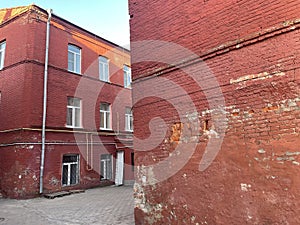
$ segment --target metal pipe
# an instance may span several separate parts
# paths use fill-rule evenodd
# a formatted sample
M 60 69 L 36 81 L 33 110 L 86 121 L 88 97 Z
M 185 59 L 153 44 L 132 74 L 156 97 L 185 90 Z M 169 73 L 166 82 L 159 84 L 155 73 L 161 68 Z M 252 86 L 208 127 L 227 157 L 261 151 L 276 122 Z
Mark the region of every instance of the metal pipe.
M 47 10 L 48 16 L 46 31 L 46 42 L 45 57 L 44 76 L 43 105 L 43 113 L 42 132 L 42 142 L 41 153 L 40 172 L 40 186 L 39 193 L 42 194 L 43 192 L 43 183 L 44 171 L 45 151 L 45 135 L 46 119 L 47 99 L 47 91 L 48 71 L 48 64 L 49 46 L 50 28 L 50 24 L 52 13 L 52 9 L 48 9 L 50 10 Z
M 70 133 L 87 134 L 101 135 L 110 136 L 114 136 L 117 134 L 113 133 L 106 132 L 100 131 L 102 132 L 83 131 L 65 130 L 59 129 L 61 130 L 55 129 L 45 129 L 46 132 L 51 132 L 66 133 Z M 0 133 L 6 133 L 18 131 L 42 131 L 42 129 L 38 128 L 18 128 L 16 129 L 4 130 L 0 131 Z
M 39 142 L 17 142 L 15 143 L 10 143 L 0 144 L 0 147 L 7 147 L 21 145 L 40 145 L 43 143 Z M 77 145 L 85 145 L 88 143 L 84 142 L 52 142 L 47 142 L 49 143 L 45 143 L 45 145 Z M 92 144 L 97 145 L 114 145 L 117 149 L 116 143 L 112 142 L 95 142 Z

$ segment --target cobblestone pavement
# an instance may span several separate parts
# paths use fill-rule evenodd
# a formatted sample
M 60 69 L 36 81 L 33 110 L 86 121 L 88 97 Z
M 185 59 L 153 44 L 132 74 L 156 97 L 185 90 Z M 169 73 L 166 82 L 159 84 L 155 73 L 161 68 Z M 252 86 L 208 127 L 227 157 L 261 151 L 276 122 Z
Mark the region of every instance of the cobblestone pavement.
M 53 199 L 39 198 L 24 200 L 0 199 L 0 225 L 93 225 L 134 225 L 133 212 L 134 203 L 133 198 L 133 188 L 130 186 L 121 186 L 119 187 L 113 186 L 86 190 L 84 193 L 74 194 Z

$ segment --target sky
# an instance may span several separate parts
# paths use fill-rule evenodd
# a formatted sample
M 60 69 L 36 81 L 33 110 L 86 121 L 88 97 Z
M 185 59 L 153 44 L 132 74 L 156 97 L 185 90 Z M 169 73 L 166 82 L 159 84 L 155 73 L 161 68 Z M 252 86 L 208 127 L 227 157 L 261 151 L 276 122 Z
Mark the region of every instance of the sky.
M 129 25 L 128 0 L 0 0 L 0 8 L 7 8 L 19 6 L 26 6 L 33 3 L 42 8 L 47 9 L 51 8 L 54 14 L 67 20 L 101 37 L 121 46 L 129 48 Z

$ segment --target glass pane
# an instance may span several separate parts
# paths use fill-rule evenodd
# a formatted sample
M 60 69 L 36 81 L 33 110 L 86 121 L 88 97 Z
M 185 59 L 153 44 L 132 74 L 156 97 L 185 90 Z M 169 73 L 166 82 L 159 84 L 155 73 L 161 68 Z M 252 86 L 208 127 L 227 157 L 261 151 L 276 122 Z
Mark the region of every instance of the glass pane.
M 63 185 L 67 185 L 68 183 L 68 166 L 67 165 L 63 165 L 62 178 L 62 183 Z
M 105 163 L 106 165 L 105 160 L 101 160 L 101 167 L 100 171 L 101 169 L 100 174 L 100 179 L 105 179 L 106 178 L 105 173 Z M 102 156 L 101 157 L 102 159 Z
M 80 48 L 77 47 L 73 45 L 68 45 L 68 50 L 71 51 L 75 52 L 76 53 L 80 54 Z
M 109 105 L 104 103 L 101 103 L 100 106 L 100 110 L 104 111 L 108 111 L 109 107 Z
M 75 63 L 76 66 L 75 71 L 78 73 L 80 73 L 80 55 L 76 55 L 76 65 Z
M 5 49 L 6 45 L 6 42 L 4 42 L 0 44 L 0 50 L 1 50 Z
M 103 128 L 104 128 L 104 113 L 102 112 L 100 112 L 100 127 Z
M 68 70 L 73 71 L 74 71 L 74 54 L 69 52 L 68 55 Z
M 131 114 L 131 108 L 127 107 L 125 109 L 125 113 L 127 114 Z
M 106 114 L 106 128 L 110 129 L 111 128 L 110 125 L 110 114 L 108 111 Z
M 107 63 L 108 59 L 106 57 L 100 56 L 99 59 L 100 62 Z
M 64 155 L 63 158 L 63 163 L 72 163 L 77 162 L 78 158 L 78 155 Z
M 73 106 L 73 98 L 69 97 L 68 98 L 68 106 Z
M 109 155 L 110 157 L 107 161 L 107 167 L 106 169 L 107 173 L 107 179 L 112 179 L 112 168 L 111 159 L 111 155 Z
M 79 107 L 80 107 L 80 99 L 76 98 L 73 98 L 73 105 Z
M 133 130 L 133 117 L 131 115 L 130 120 L 130 130 Z
M 72 126 L 73 125 L 72 122 L 72 108 L 67 108 L 67 125 Z
M 80 114 L 80 110 L 81 109 L 77 108 L 75 110 L 75 127 L 80 127 L 80 120 L 81 122 Z
M 108 65 L 105 65 L 104 69 L 104 73 L 105 81 L 108 81 Z
M 71 171 L 70 180 L 70 184 L 76 184 L 77 182 L 77 164 L 71 164 Z
M 103 80 L 104 82 L 104 70 L 103 65 L 101 62 L 99 65 L 99 68 L 100 80 Z

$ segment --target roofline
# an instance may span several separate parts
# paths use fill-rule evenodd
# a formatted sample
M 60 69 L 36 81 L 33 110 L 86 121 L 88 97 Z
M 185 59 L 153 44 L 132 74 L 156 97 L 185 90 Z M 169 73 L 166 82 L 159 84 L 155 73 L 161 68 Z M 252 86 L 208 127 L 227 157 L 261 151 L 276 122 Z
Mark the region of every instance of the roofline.
M 58 19 L 75 27 L 93 36 L 106 42 L 111 45 L 115 46 L 130 53 L 130 50 L 113 42 L 106 39 L 81 27 L 59 16 L 54 13 L 52 13 L 52 16 Z M 48 14 L 47 10 L 33 3 L 27 6 L 21 6 L 9 8 L 3 8 L 3 10 L 6 9 L 14 9 L 23 7 L 27 7 L 28 8 L 19 14 L 20 15 L 28 11 L 33 8 L 37 8 L 38 10 L 44 12 L 42 13 Z

